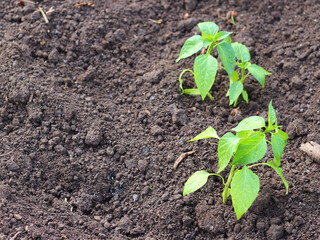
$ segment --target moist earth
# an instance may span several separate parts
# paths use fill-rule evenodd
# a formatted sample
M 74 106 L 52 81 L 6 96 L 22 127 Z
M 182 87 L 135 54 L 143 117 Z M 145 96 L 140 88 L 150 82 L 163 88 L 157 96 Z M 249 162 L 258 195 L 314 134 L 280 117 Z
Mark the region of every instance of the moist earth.
M 320 239 L 319 165 L 297 150 L 301 144 L 308 141 L 320 142 L 320 47 L 319 0 L 254 1 L 162 0 L 94 1 L 76 5 L 77 1 L 5 1 L 0 3 L 0 239 L 229 239 Z M 261 181 L 261 190 L 254 204 L 240 220 L 236 219 L 230 200 L 225 204 L 221 203 L 222 184 L 219 179 L 211 178 L 206 186 L 194 193 L 182 198 L 183 185 L 192 173 L 201 169 L 213 172 L 217 170 L 217 142 L 213 139 L 189 143 L 185 142 L 210 126 L 214 127 L 221 136 L 245 117 L 257 115 L 267 118 L 267 105 L 272 98 L 279 123 L 290 136 L 282 161 L 285 177 L 291 186 L 287 194 L 280 178 L 270 169 L 261 166 L 257 171 Z M 175 63 L 184 41 L 198 32 L 196 24 L 202 21 L 215 21 L 222 30 L 234 32 L 232 39 L 248 46 L 253 62 L 273 73 L 267 77 L 264 90 L 253 78 L 244 83 L 249 95 L 249 105 L 242 101 L 236 110 L 229 106 L 226 94 L 229 82 L 227 75 L 220 70 L 211 93 L 215 99 L 202 101 L 199 96 L 180 95 L 178 77 L 183 68 L 192 68 L 194 57 Z M 194 150 L 175 170 L 172 166 L 179 155 Z M 226 17 L 231 10 L 237 12 L 234 26 Z M 186 87 L 194 86 L 192 77 L 186 74 L 184 78 Z M 40 13 L 39 8 L 47 13 L 48 24 Z M 273 160 L 270 150 L 264 161 Z

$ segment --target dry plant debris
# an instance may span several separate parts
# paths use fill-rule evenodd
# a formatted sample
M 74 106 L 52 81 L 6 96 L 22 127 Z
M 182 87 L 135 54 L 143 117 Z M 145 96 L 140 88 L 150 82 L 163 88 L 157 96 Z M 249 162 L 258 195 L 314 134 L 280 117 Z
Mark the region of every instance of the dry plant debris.
M 299 149 L 305 153 L 312 159 L 316 162 L 320 163 L 320 145 L 318 143 L 311 141 L 312 142 L 305 143 L 301 145 Z

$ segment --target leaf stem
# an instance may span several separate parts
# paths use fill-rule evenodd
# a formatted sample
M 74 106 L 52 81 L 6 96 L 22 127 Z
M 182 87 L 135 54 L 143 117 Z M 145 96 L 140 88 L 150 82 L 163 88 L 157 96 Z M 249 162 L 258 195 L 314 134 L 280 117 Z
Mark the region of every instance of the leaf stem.
M 241 68 L 241 80 L 239 81 L 243 80 L 244 82 L 244 75 L 245 69 L 243 68 Z M 243 82 L 242 81 L 242 83 L 243 83 Z
M 227 181 L 227 184 L 226 182 L 224 190 L 222 194 L 223 199 L 223 203 L 226 203 L 227 202 L 227 198 L 228 198 L 230 194 L 229 193 L 229 187 L 233 177 L 236 166 L 237 165 L 232 165 Z
M 237 104 L 237 102 L 238 98 L 234 101 L 233 106 L 233 108 L 236 108 Z
M 247 167 L 250 168 L 258 166 L 264 165 L 268 166 L 268 164 L 264 163 L 256 163 L 258 164 L 254 164 L 250 166 Z
M 210 55 L 212 51 L 218 44 L 215 44 L 214 46 L 214 41 L 209 47 L 206 53 L 206 54 Z
M 221 178 L 223 182 L 224 186 L 225 184 L 225 183 L 224 179 L 221 175 L 213 173 L 210 173 L 211 176 L 217 176 Z
M 210 100 L 214 100 L 214 97 L 208 92 L 207 96 L 208 96 Z
M 182 77 L 185 72 L 191 72 L 194 76 L 194 72 L 190 69 L 186 69 L 182 71 L 179 77 L 179 85 L 182 91 L 182 95 L 183 94 L 183 90 L 184 90 L 182 85 L 183 83 Z
M 244 83 L 244 81 L 250 73 L 247 73 L 246 75 L 242 77 L 240 81 L 243 83 Z

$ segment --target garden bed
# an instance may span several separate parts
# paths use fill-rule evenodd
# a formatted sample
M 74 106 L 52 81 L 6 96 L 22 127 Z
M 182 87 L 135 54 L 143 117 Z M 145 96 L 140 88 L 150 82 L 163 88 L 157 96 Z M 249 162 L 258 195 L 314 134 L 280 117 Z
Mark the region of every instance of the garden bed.
M 274 1 L 178 1 L 171 0 L 121 1 L 106 0 L 74 6 L 79 2 L 52 0 L 32 4 L 28 1 L 0 1 L 0 12 L 0 235 L 1 239 L 223 239 L 316 239 L 320 238 L 319 179 L 319 165 L 298 150 L 303 142 L 314 141 L 320 143 L 320 40 L 319 17 L 320 5 L 316 0 Z M 222 186 L 218 179 L 211 179 L 203 189 L 182 198 L 183 185 L 192 173 L 201 169 L 213 172 L 218 170 L 217 142 L 213 140 L 185 143 L 211 125 L 221 136 L 245 117 L 256 115 L 267 117 L 268 103 L 272 99 L 279 123 L 290 137 L 283 158 L 284 176 L 290 184 L 288 196 L 280 179 L 271 169 L 260 167 L 261 189 L 256 202 L 241 219 L 237 220 L 230 201 L 226 204 L 221 203 Z M 273 74 L 266 78 L 265 89 L 252 79 L 244 83 L 249 96 L 249 105 L 242 101 L 237 109 L 228 106 L 227 90 L 229 82 L 227 75 L 220 70 L 212 91 L 213 101 L 180 94 L 178 76 L 181 71 L 192 66 L 193 58 L 175 63 L 184 41 L 198 32 L 197 23 L 202 21 L 215 21 L 223 30 L 234 32 L 232 40 L 248 45 L 253 61 Z M 187 156 L 175 170 L 172 166 L 179 155 L 192 150 L 196 152 Z M 231 10 L 236 11 L 235 25 L 229 23 L 225 16 Z M 185 86 L 193 86 L 193 78 L 185 74 Z M 39 6 L 47 15 L 49 23 L 40 15 Z M 264 160 L 273 160 L 270 153 Z

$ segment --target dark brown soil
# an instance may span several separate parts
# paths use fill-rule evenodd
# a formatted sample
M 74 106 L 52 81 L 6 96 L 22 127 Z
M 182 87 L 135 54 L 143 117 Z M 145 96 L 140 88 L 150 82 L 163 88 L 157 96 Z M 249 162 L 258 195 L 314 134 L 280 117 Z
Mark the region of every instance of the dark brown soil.
M 301 143 L 311 140 L 320 143 L 320 37 L 319 0 L 274 1 L 270 0 L 217 1 L 175 0 L 115 0 L 93 1 L 95 6 L 74 6 L 78 1 L 39 0 L 35 5 L 5 0 L 0 3 L 0 239 L 230 239 L 320 239 L 319 178 L 319 165 L 297 150 Z M 222 186 L 219 180 L 212 178 L 202 190 L 183 198 L 182 194 L 183 184 L 195 170 L 217 171 L 217 142 L 213 140 L 185 143 L 190 139 L 211 125 L 222 135 L 245 117 L 253 115 L 267 116 L 267 106 L 271 98 L 280 123 L 290 136 L 283 160 L 284 175 L 290 184 L 290 192 L 286 196 L 284 187 L 278 176 L 269 169 L 261 167 L 259 173 L 261 180 L 261 191 L 255 205 L 237 222 L 230 200 L 226 205 L 221 203 Z M 245 87 L 249 92 L 250 104 L 240 103 L 237 114 L 232 115 L 226 96 L 228 77 L 219 72 L 212 94 L 216 100 L 202 102 L 200 97 L 181 96 L 178 84 L 178 74 L 186 67 L 192 67 L 193 58 L 175 63 L 183 42 L 198 31 L 196 25 L 199 21 L 214 21 L 224 30 L 236 32 L 232 40 L 246 44 L 250 49 L 253 61 L 274 74 L 267 78 L 264 90 L 255 82 L 248 81 Z M 173 163 L 179 155 L 193 149 L 197 152 L 190 155 L 174 170 Z M 224 18 L 231 9 L 237 11 L 236 25 L 230 25 Z M 52 11 L 48 14 L 49 24 L 45 23 L 37 7 Z M 173 114 L 168 109 L 173 103 L 177 108 Z M 265 160 L 273 158 L 270 152 Z M 190 17 L 184 20 L 185 13 Z

